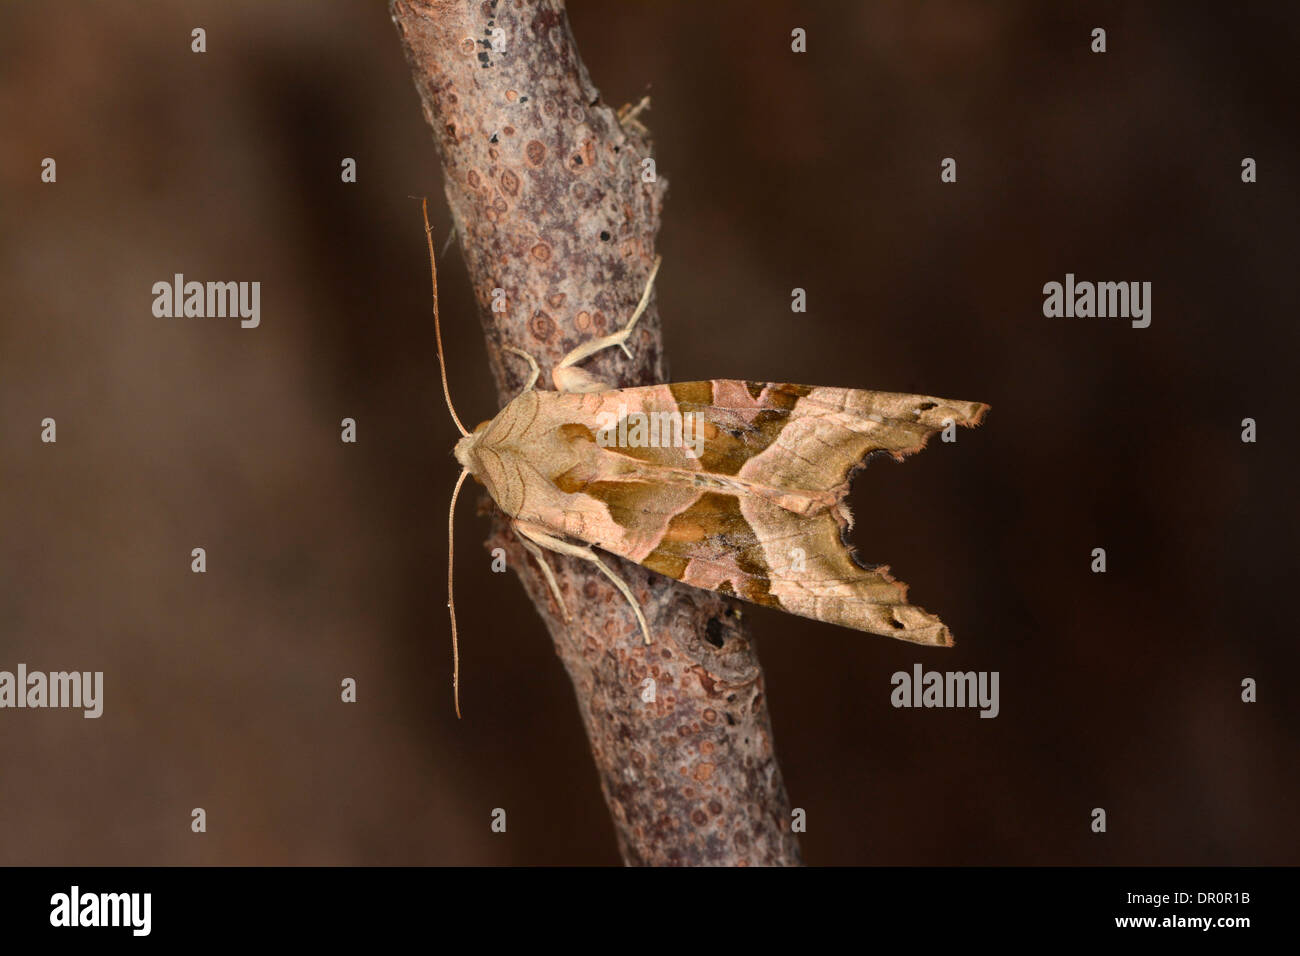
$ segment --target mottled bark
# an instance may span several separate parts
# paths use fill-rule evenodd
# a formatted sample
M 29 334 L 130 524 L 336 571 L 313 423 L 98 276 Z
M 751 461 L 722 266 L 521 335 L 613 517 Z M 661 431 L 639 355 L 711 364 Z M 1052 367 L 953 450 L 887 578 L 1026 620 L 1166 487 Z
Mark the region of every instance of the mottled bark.
M 446 194 L 476 297 L 498 393 L 503 404 L 525 384 L 527 364 L 501 348 L 510 344 L 534 354 L 543 371 L 540 387 L 550 387 L 549 369 L 576 344 L 618 329 L 636 306 L 652 263 L 666 181 L 642 176 L 651 153 L 645 129 L 635 117 L 620 118 L 602 101 L 577 52 L 560 0 L 524 2 L 394 0 L 390 7 L 442 160 Z M 647 648 L 623 596 L 589 563 L 547 554 L 574 618 L 565 623 L 538 569 L 498 516 L 489 546 L 503 546 L 550 633 L 573 684 L 624 859 L 629 864 L 799 864 L 783 781 L 776 761 L 760 665 L 735 611 L 718 595 L 679 585 L 609 555 L 604 558 L 640 599 L 655 642 Z M 630 342 L 632 359 L 612 348 L 583 363 L 585 368 L 619 387 L 663 381 L 660 323 L 653 301 Z M 647 677 L 654 680 L 654 701 L 644 701 Z M 504 297 L 505 311 L 493 311 L 494 290 Z

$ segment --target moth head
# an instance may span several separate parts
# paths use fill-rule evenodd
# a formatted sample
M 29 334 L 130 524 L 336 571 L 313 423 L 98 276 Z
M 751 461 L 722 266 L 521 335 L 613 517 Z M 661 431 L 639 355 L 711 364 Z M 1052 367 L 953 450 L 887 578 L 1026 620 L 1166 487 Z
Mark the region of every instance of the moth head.
M 474 471 L 473 449 L 477 442 L 476 436 L 472 434 L 462 437 L 455 446 L 454 454 L 461 467 L 470 471 Z
M 459 464 L 481 482 L 481 477 L 483 470 L 481 462 L 476 452 L 476 447 L 484 431 L 491 421 L 484 421 L 477 426 L 473 433 L 467 434 L 460 438 L 454 448 L 454 455 Z
M 456 443 L 455 454 L 461 468 L 468 468 L 469 471 L 473 471 L 475 467 L 471 463 L 471 456 L 478 440 L 471 433 L 466 436 Z

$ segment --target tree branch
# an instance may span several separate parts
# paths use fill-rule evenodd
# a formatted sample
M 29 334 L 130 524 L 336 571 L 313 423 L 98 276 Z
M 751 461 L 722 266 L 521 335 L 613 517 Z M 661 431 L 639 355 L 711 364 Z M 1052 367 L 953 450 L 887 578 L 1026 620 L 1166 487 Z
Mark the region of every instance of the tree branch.
M 500 3 L 493 0 L 392 0 L 390 8 L 440 153 L 446 193 L 475 294 L 501 403 L 516 395 L 528 377 L 525 362 L 502 349 L 509 344 L 536 355 L 548 388 L 550 368 L 573 346 L 620 328 L 640 298 L 652 262 L 666 183 L 661 177 L 645 181 L 643 161 L 651 157 L 646 131 L 633 115 L 621 119 L 602 101 L 578 55 L 561 0 Z M 673 583 L 612 555 L 604 558 L 638 595 L 655 641 L 647 648 L 624 598 L 591 564 L 548 554 L 574 619 L 564 622 L 543 577 L 498 514 L 489 547 L 505 547 L 572 680 L 624 861 L 630 864 L 797 865 L 800 859 L 783 782 L 776 762 L 760 664 L 735 611 L 721 596 Z M 583 367 L 621 387 L 663 381 L 661 326 L 653 300 L 630 343 L 633 359 L 614 348 L 592 357 Z M 647 677 L 654 681 L 654 701 L 644 701 Z M 493 312 L 494 292 L 505 301 L 506 311 Z

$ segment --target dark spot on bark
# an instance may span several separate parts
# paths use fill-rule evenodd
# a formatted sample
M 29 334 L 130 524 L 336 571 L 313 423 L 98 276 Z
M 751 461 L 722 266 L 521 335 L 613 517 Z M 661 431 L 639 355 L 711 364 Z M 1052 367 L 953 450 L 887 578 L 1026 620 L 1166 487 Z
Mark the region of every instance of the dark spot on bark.
M 733 693 L 727 696 L 726 700 L 729 702 L 734 702 L 736 699 L 736 695 Z
M 546 148 L 544 144 L 537 140 L 532 140 L 525 146 L 525 153 L 527 160 L 531 165 L 536 166 L 541 165 L 545 158 L 546 152 Z
M 763 694 L 757 693 L 751 704 L 751 712 L 758 713 L 762 707 L 763 699 Z
M 608 242 L 611 238 L 611 234 L 606 230 L 602 230 L 600 233 L 600 240 Z
M 891 626 L 896 629 L 905 629 L 906 625 L 903 623 L 892 617 L 891 616 L 890 622 Z
M 706 632 L 705 637 L 707 641 L 715 647 L 721 648 L 724 644 L 721 621 L 716 617 L 711 617 L 706 624 Z
M 528 97 L 526 95 L 520 97 L 520 103 L 523 103 L 528 101 Z
M 919 406 L 919 410 L 923 411 L 927 411 L 933 409 L 937 407 L 937 403 L 933 402 L 924 402 Z
M 617 145 L 616 144 L 613 148 L 614 153 L 618 153 L 621 151 L 621 147 Z
M 725 713 L 725 718 L 727 722 L 728 726 L 736 726 L 736 721 L 730 712 Z
M 533 28 L 535 33 L 541 34 L 546 33 L 558 26 L 560 20 L 560 16 L 554 9 L 541 8 L 537 13 L 533 21 Z
M 695 674 L 703 690 L 710 695 L 714 694 L 716 686 L 716 681 L 708 672 L 705 668 L 699 665 L 696 665 L 691 668 L 691 672 Z
M 488 52 L 479 52 L 478 58 L 483 68 L 487 68 L 490 66 Z
M 495 132 L 490 136 L 489 141 L 490 143 L 495 144 L 499 142 L 498 134 Z
M 556 329 L 555 323 L 547 313 L 537 310 L 529 321 L 529 331 L 535 339 L 542 342 L 549 342 Z

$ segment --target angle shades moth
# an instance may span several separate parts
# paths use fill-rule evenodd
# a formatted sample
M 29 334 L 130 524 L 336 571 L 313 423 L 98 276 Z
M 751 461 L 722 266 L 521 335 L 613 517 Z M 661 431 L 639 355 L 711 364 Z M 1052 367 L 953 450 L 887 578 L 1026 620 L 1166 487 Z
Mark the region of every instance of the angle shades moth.
M 782 383 L 717 380 L 614 389 L 577 365 L 604 348 L 623 348 L 647 304 L 659 263 L 656 259 L 637 309 L 621 330 L 577 346 L 551 371 L 556 391 L 536 389 L 540 368 L 528 352 L 505 346 L 530 364 L 531 376 L 522 391 L 493 417 L 471 432 L 462 425 L 450 399 L 438 314 L 436 266 L 425 201 L 425 223 L 432 273 L 435 327 L 444 397 L 461 436 L 453 452 L 462 469 L 453 492 L 449 520 L 449 606 L 451 610 L 456 710 L 460 715 L 458 648 L 452 592 L 452 515 L 464 479 L 472 475 L 490 494 L 541 569 L 564 616 L 570 615 L 543 552 L 547 550 L 590 561 L 617 586 L 629 603 L 647 644 L 652 638 L 634 594 L 593 549 L 604 550 L 683 583 L 829 623 L 925 645 L 952 646 L 951 634 L 939 618 L 907 601 L 907 586 L 891 577 L 888 567 L 861 565 L 847 540 L 854 521 L 845 500 L 854 474 L 874 452 L 900 459 L 923 448 L 929 437 L 949 424 L 976 427 L 988 409 L 986 404 L 919 395 Z

